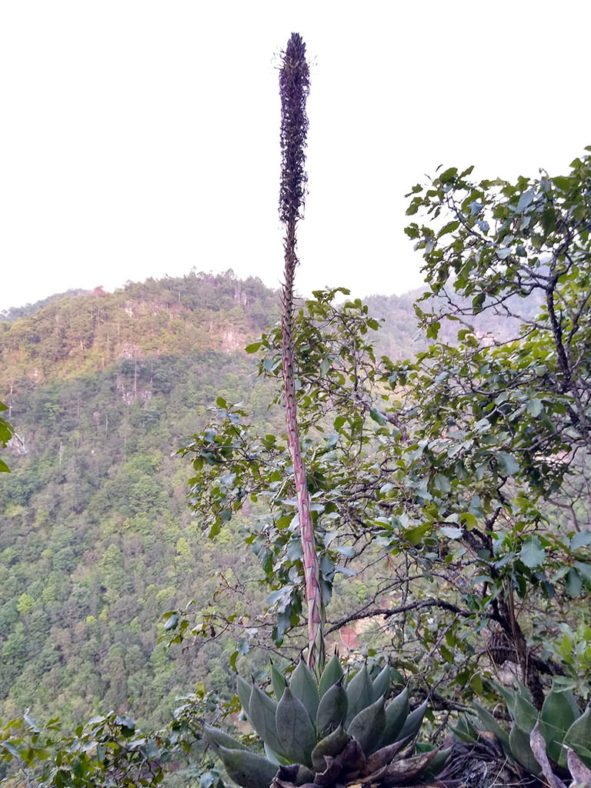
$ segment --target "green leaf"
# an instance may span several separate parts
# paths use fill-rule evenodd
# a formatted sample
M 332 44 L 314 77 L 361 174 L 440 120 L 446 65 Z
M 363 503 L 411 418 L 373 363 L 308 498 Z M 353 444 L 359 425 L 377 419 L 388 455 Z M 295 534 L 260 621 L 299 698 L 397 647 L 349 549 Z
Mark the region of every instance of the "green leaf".
M 233 781 L 243 788 L 268 788 L 274 778 L 278 767 L 265 758 L 247 750 L 226 748 L 222 746 L 217 748 L 217 752 L 228 774 Z
M 443 526 L 439 529 L 439 533 L 451 539 L 456 540 L 461 538 L 463 534 L 463 530 L 461 527 L 451 526 Z
M 408 737 L 413 737 L 419 731 L 427 706 L 427 701 L 425 700 L 422 704 L 409 714 L 402 728 L 398 734 L 397 740 L 401 740 Z
M 246 346 L 245 348 L 245 352 L 251 354 L 257 352 L 261 346 L 262 343 L 260 341 L 258 342 L 252 343 Z
M 346 720 L 348 708 L 348 700 L 346 691 L 342 685 L 342 678 L 332 685 L 331 685 L 323 695 L 319 702 L 316 720 L 316 725 L 320 736 L 325 736 L 343 724 Z
M 311 755 L 316 743 L 316 735 L 315 728 L 303 703 L 292 694 L 288 685 L 285 689 L 283 696 L 277 705 L 276 716 L 276 729 L 279 742 L 279 748 L 272 748 L 285 755 L 290 759 L 308 766 L 312 765 Z
M 509 737 L 505 730 L 502 728 L 490 712 L 478 704 L 473 703 L 481 723 L 485 730 L 495 734 L 501 743 L 506 753 L 510 754 Z
M 291 691 L 304 705 L 310 717 L 311 721 L 315 721 L 319 703 L 319 695 L 316 681 L 310 670 L 302 658 L 298 664 L 292 675 L 289 685 Z
M 583 530 L 578 532 L 571 538 L 570 543 L 570 550 L 576 550 L 582 547 L 588 546 L 591 542 L 591 531 L 587 530 Z
M 248 716 L 252 726 L 259 735 L 269 746 L 274 751 L 280 754 L 282 753 L 282 749 L 276 726 L 276 712 L 278 704 L 255 685 L 253 685 L 250 697 Z
M 571 691 L 559 691 L 553 688 L 545 698 L 540 717 L 540 731 L 546 743 L 549 757 L 558 762 L 563 752 L 562 747 L 562 742 L 567 731 L 576 719 L 581 715 Z
M 430 523 L 426 523 L 406 530 L 403 533 L 405 538 L 412 546 L 416 546 L 421 543 L 424 536 L 430 528 Z
M 243 709 L 248 716 L 249 712 L 250 700 L 253 684 L 246 681 L 246 680 L 239 675 L 237 677 L 237 693 Z
M 541 400 L 535 398 L 529 400 L 526 407 L 529 414 L 535 417 L 539 416 L 543 410 L 543 404 Z
M 375 702 L 359 711 L 351 721 L 347 729 L 347 733 L 358 741 L 363 751 L 366 755 L 378 748 L 379 741 L 384 729 L 385 721 L 384 698 L 380 697 Z
M 319 682 L 319 696 L 321 697 L 329 688 L 343 677 L 344 673 L 339 659 L 335 653 L 332 657 L 324 669 Z
M 450 480 L 445 476 L 441 474 L 435 474 L 434 485 L 436 490 L 447 493 L 451 491 L 451 487 Z
M 542 546 L 538 537 L 530 537 L 522 546 L 520 553 L 520 557 L 523 563 L 529 568 L 534 568 L 539 566 L 544 563 L 546 556 L 545 548 Z
M 457 175 L 458 171 L 456 167 L 450 167 L 442 173 L 439 177 L 441 183 L 445 184 L 453 180 Z
M 375 679 L 373 681 L 373 699 L 376 700 L 382 697 L 386 697 L 389 691 L 391 682 L 391 672 L 389 663 L 387 662 Z
M 583 714 L 571 725 L 566 734 L 563 743 L 573 749 L 587 766 L 591 767 L 591 759 L 583 751 L 590 747 L 591 739 L 591 706 L 588 706 Z
M 576 597 L 581 593 L 583 586 L 582 580 L 579 574 L 576 569 L 570 568 L 566 576 L 565 584 L 568 592 L 571 597 Z
M 380 746 L 387 746 L 397 741 L 399 732 L 400 732 L 408 716 L 409 705 L 408 700 L 408 689 L 406 686 L 396 697 L 389 702 L 385 709 L 385 722 L 383 735 L 381 739 Z
M 373 686 L 365 663 L 362 667 L 351 680 L 346 688 L 348 701 L 348 710 L 346 724 L 346 728 L 356 714 L 371 703 L 373 698 Z
M 287 681 L 281 672 L 271 663 L 271 679 L 273 688 L 277 701 L 281 699 L 284 690 L 287 685 Z
M 525 731 L 518 725 L 514 723 L 510 731 L 509 742 L 510 754 L 526 769 L 534 774 L 538 774 L 541 770 L 541 768 L 532 752 L 529 739 L 530 737 L 529 733 Z
M 495 456 L 498 468 L 504 475 L 514 475 L 519 471 L 520 467 L 516 459 L 510 454 L 506 452 L 500 451 L 495 454 Z
M 451 221 L 442 227 L 438 234 L 438 238 L 455 231 L 459 226 L 459 221 Z

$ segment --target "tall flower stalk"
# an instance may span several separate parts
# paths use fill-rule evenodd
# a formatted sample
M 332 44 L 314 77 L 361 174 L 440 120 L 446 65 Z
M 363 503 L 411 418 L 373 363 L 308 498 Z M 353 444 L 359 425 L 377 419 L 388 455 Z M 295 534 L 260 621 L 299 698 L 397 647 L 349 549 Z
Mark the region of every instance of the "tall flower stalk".
M 308 620 L 308 667 L 321 669 L 324 661 L 323 610 L 318 557 L 316 548 L 305 469 L 299 436 L 295 387 L 295 357 L 293 333 L 294 317 L 294 280 L 298 259 L 296 253 L 296 230 L 298 221 L 302 218 L 306 190 L 305 153 L 308 124 L 306 101 L 309 91 L 309 68 L 306 58 L 305 43 L 299 34 L 293 32 L 283 53 L 280 73 L 282 166 L 280 189 L 280 219 L 285 226 L 284 249 L 284 282 L 282 292 L 282 361 L 288 441 L 293 468 L 302 545 Z

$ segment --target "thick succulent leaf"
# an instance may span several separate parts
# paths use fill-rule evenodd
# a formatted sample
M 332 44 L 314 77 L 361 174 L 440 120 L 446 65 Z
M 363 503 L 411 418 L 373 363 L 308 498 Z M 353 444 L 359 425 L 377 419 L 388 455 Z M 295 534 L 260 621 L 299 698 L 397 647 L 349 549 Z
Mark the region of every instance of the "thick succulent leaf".
M 524 699 L 530 703 L 533 703 L 533 699 L 529 688 L 520 681 L 516 679 L 519 695 Z
M 481 723 L 484 729 L 493 733 L 499 740 L 506 754 L 510 755 L 509 737 L 507 733 L 499 724 L 492 714 L 478 704 L 473 703 Z
M 326 736 L 344 722 L 347 716 L 348 702 L 346 691 L 342 685 L 342 679 L 331 686 L 322 697 L 319 702 L 316 720 L 316 724 L 319 736 Z
M 285 678 L 281 672 L 271 663 L 271 679 L 274 693 L 277 701 L 279 701 L 281 698 L 287 682 Z
M 538 710 L 527 700 L 520 694 L 515 697 L 514 718 L 518 726 L 523 730 L 529 733 L 534 727 L 538 719 Z
M 280 744 L 277 750 L 292 760 L 308 766 L 312 765 L 311 755 L 316 743 L 316 732 L 305 707 L 299 698 L 295 697 L 287 685 L 280 701 L 277 705 L 275 718 L 277 735 Z
M 348 706 L 348 710 L 346 722 L 346 727 L 357 713 L 368 706 L 372 703 L 373 695 L 373 686 L 365 663 L 362 667 L 347 685 Z
M 464 717 L 460 717 L 457 722 L 456 726 L 450 726 L 451 729 L 454 735 L 458 740 L 469 743 L 478 741 L 478 733 L 469 721 Z
M 502 697 L 512 718 L 515 719 L 515 708 L 518 692 L 513 689 L 504 687 L 505 686 L 493 681 L 491 683 Z
M 530 744 L 530 733 L 521 728 L 518 724 L 513 723 L 509 737 L 510 755 L 527 770 L 534 774 L 540 773 L 541 768 L 532 751 Z
M 288 754 L 283 752 L 280 740 L 277 735 L 276 722 L 276 715 L 277 703 L 255 685 L 254 685 L 251 693 L 249 709 L 249 719 L 251 724 L 254 729 L 267 745 L 274 751 L 279 754 Z
M 269 762 L 266 758 L 247 750 L 226 748 L 222 746 L 217 748 L 217 752 L 230 778 L 243 788 L 268 788 L 273 780 L 277 771 L 277 766 Z
M 319 683 L 319 696 L 322 697 L 326 691 L 344 675 L 343 670 L 338 657 L 335 652 L 327 664 L 321 676 Z
M 380 783 L 383 788 L 400 784 L 409 785 L 413 784 L 420 776 L 425 774 L 429 766 L 438 754 L 437 749 L 429 752 L 420 754 L 410 758 L 395 761 L 388 766 L 381 779 Z
M 539 729 L 546 743 L 548 755 L 557 763 L 561 760 L 565 763 L 565 756 L 562 746 L 562 742 L 567 731 L 574 722 L 580 715 L 580 711 L 571 692 L 567 691 L 560 692 L 552 689 L 546 697 L 541 711 Z
M 591 706 L 588 706 L 584 713 L 572 724 L 565 735 L 563 742 L 565 745 L 573 749 L 586 766 L 591 768 L 591 756 L 588 754 L 591 749 Z
M 344 750 L 334 757 L 334 761 L 340 766 L 342 773 L 342 777 L 338 782 L 347 783 L 361 775 L 366 773 L 366 758 L 359 744 L 356 739 L 350 739 Z
M 247 681 L 239 675 L 237 677 L 237 694 L 244 711 L 248 716 L 249 712 L 250 700 L 253 684 Z
M 409 714 L 408 691 L 406 686 L 396 697 L 389 702 L 385 709 L 385 721 L 384 732 L 380 744 L 384 746 L 391 744 L 397 741 L 398 735 L 402 728 Z
M 591 785 L 591 769 L 583 761 L 572 749 L 567 748 L 567 757 L 568 767 L 574 782 L 578 786 L 583 786 L 586 788 Z
M 319 696 L 317 684 L 313 675 L 303 659 L 302 658 L 294 671 L 289 683 L 290 689 L 294 696 L 301 701 L 308 712 L 311 722 L 315 721 L 319 703 Z
M 424 774 L 429 777 L 435 777 L 444 769 L 451 753 L 451 747 L 441 750 L 437 750 L 435 755 L 427 767 Z
M 532 752 L 535 758 L 540 765 L 544 777 L 550 788 L 567 788 L 564 784 L 554 773 L 546 751 L 546 743 L 540 729 L 539 723 L 537 723 L 531 733 L 529 741 Z
M 398 734 L 396 739 L 400 740 L 406 738 L 415 736 L 419 730 L 427 707 L 427 701 L 425 700 L 419 707 L 409 714 L 402 728 Z
M 352 738 L 344 731 L 343 726 L 339 726 L 336 730 L 319 741 L 314 748 L 311 756 L 313 768 L 318 772 L 323 772 L 327 767 L 325 760 L 325 756 L 333 758 L 344 750 Z
M 381 697 L 386 697 L 388 692 L 389 692 L 391 680 L 391 673 L 389 664 L 387 663 L 373 681 L 373 701 L 377 700 Z
M 367 755 L 378 747 L 385 725 L 385 710 L 384 706 L 385 702 L 383 697 L 379 697 L 374 703 L 360 711 L 351 721 L 347 729 L 347 733 L 358 741 L 364 753 Z
M 203 730 L 207 742 L 215 748 L 222 746 L 231 749 L 247 749 L 243 744 L 238 741 L 221 729 L 208 725 L 204 725 Z
M 385 746 L 372 753 L 367 760 L 367 772 L 372 773 L 388 765 L 405 746 L 407 742 L 404 740 L 399 741 Z

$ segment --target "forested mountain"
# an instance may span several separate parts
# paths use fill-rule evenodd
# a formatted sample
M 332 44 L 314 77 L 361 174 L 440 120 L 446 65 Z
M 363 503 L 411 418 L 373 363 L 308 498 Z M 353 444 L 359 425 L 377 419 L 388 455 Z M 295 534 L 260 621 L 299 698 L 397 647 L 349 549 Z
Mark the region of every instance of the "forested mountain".
M 242 552 L 225 551 L 203 540 L 186 507 L 188 468 L 175 454 L 186 438 L 202 424 L 206 410 L 220 394 L 234 400 L 245 399 L 265 420 L 267 403 L 254 386 L 254 367 L 241 348 L 276 316 L 277 297 L 257 280 L 238 281 L 231 274 L 217 277 L 197 275 L 129 286 L 115 293 L 67 294 L 18 319 L 1 324 L 2 400 L 6 402 L 17 434 L 6 454 L 13 473 L 2 475 L 0 542 L 0 716 L 7 718 L 29 707 L 43 718 L 58 712 L 67 720 L 79 720 L 98 709 L 130 709 L 153 720 L 206 671 L 213 686 L 226 686 L 224 671 L 215 643 L 204 658 L 195 652 L 170 654 L 157 641 L 157 625 L 163 612 L 195 595 L 203 606 L 216 588 L 209 578 L 212 570 L 246 563 Z
M 279 296 L 255 279 L 239 281 L 230 272 L 220 276 L 200 274 L 128 285 L 115 293 L 73 291 L 9 313 L 0 325 L 1 398 L 17 433 L 6 454 L 13 473 L 2 475 L 0 538 L 0 717 L 12 717 L 28 707 L 43 719 L 58 712 L 64 721 L 78 722 L 97 710 L 131 711 L 154 725 L 170 710 L 176 696 L 207 675 L 208 687 L 225 691 L 228 654 L 223 655 L 224 641 L 172 652 L 157 642 L 161 614 L 193 598 L 205 609 L 219 584 L 210 575 L 227 570 L 252 583 L 251 596 L 263 599 L 251 561 L 228 528 L 225 540 L 207 541 L 186 506 L 190 467 L 175 453 L 202 424 L 217 397 L 246 402 L 250 412 L 276 430 L 281 422 L 267 408 L 272 395 L 257 378 L 255 362 L 242 349 L 278 316 Z M 383 349 L 398 357 L 414 351 L 416 340 L 411 297 L 373 298 L 376 315 L 387 320 L 381 339 Z

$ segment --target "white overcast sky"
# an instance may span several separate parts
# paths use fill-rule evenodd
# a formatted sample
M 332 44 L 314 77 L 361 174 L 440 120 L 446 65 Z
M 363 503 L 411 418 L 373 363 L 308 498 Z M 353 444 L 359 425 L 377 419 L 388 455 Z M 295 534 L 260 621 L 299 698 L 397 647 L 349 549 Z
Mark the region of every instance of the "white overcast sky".
M 302 293 L 328 285 L 348 285 L 356 295 L 401 293 L 420 284 L 420 259 L 403 233 L 406 191 L 439 164 L 463 166 L 474 163 L 479 177 L 536 175 L 539 167 L 561 174 L 591 140 L 589 85 L 590 0 L 399 0 L 263 2 L 259 0 L 0 0 L 0 309 L 32 302 L 68 288 L 115 288 L 130 280 L 232 268 L 238 276 L 258 275 L 272 287 L 281 282 L 282 250 L 277 204 L 279 174 L 277 56 L 293 30 L 302 33 L 312 62 L 308 159 L 309 195 L 299 243 L 301 261 L 296 283 Z

